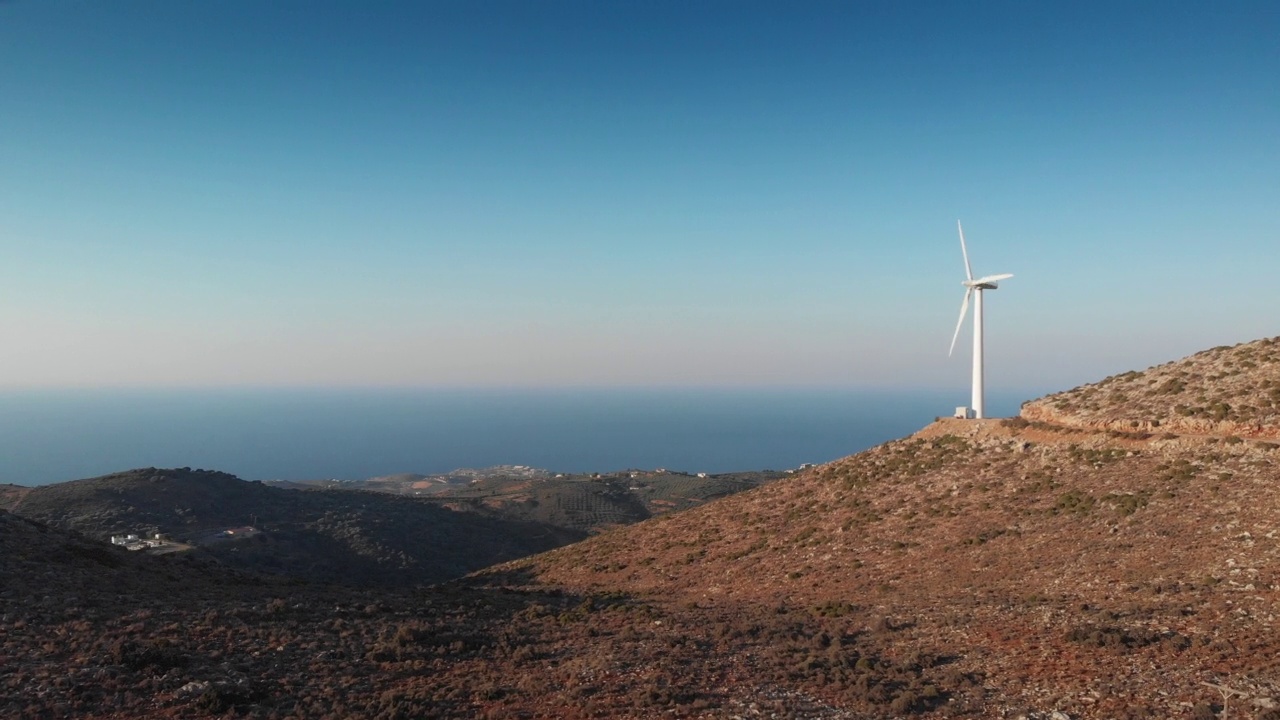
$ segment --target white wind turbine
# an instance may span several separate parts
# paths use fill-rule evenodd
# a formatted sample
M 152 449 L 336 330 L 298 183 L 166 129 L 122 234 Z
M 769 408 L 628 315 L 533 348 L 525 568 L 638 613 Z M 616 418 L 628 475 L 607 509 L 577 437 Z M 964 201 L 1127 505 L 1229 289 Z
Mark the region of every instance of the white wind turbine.
M 1010 274 L 992 275 L 974 279 L 967 254 L 962 227 L 958 219 L 957 223 L 964 260 L 967 279 L 962 283 L 966 288 L 955 333 L 951 345 L 949 356 L 954 352 L 955 345 L 972 297 L 974 301 L 974 322 L 972 385 L 972 409 L 975 418 L 980 419 L 985 416 L 984 407 L 983 324 L 983 291 L 998 289 L 998 281 L 1014 277 Z

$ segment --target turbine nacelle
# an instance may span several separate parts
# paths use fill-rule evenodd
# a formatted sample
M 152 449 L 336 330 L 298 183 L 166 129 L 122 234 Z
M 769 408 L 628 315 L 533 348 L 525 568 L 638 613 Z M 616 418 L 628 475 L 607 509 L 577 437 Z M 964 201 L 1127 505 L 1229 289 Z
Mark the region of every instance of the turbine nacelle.
M 969 288 L 984 289 L 998 289 L 998 281 L 1007 279 L 1014 276 L 1011 274 L 998 274 L 980 278 L 975 280 L 970 280 L 962 281 L 962 285 Z

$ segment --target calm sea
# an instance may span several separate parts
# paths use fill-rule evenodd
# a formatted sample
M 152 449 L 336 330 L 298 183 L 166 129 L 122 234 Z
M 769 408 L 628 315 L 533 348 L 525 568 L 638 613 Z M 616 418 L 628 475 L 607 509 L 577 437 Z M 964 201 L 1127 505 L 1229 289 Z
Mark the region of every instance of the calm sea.
M 146 466 L 218 469 L 249 479 L 357 479 L 402 472 L 430 474 L 462 468 L 519 463 L 568 473 L 657 467 L 695 472 L 793 468 L 804 462 L 825 462 L 910 433 L 968 400 L 965 391 L 877 392 L 838 390 L 665 390 L 429 391 L 21 391 L 0 393 L 0 482 L 39 485 Z M 989 415 L 1013 415 L 1026 395 L 988 398 Z

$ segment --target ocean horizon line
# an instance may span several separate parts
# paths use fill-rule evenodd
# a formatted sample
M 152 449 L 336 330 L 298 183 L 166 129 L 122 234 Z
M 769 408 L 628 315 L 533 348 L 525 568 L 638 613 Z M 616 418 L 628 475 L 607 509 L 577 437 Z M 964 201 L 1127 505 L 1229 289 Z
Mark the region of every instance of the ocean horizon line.
M 824 463 L 913 432 L 966 403 L 969 396 L 955 391 L 667 390 L 541 391 L 297 392 L 56 392 L 0 393 L 0 482 L 37 486 L 141 467 L 196 467 L 229 472 L 247 480 L 361 479 L 399 473 L 438 474 L 460 468 L 524 465 L 571 473 L 662 467 L 712 473 L 796 467 L 805 462 Z M 987 398 L 990 416 L 1015 415 L 1025 397 L 1001 391 Z

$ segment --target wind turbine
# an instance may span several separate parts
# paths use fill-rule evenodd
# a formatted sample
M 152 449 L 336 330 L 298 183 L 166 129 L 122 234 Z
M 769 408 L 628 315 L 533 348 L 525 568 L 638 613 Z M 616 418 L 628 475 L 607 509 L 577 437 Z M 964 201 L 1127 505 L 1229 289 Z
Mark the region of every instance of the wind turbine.
M 985 416 L 984 405 L 983 326 L 983 290 L 997 290 L 999 281 L 1013 277 L 1013 274 L 1001 274 L 982 277 L 975 280 L 970 266 L 962 228 L 959 219 L 957 223 L 967 279 L 962 283 L 966 289 L 949 355 L 953 352 L 972 297 L 974 302 L 974 329 L 972 383 L 972 407 L 975 419 L 981 419 Z

